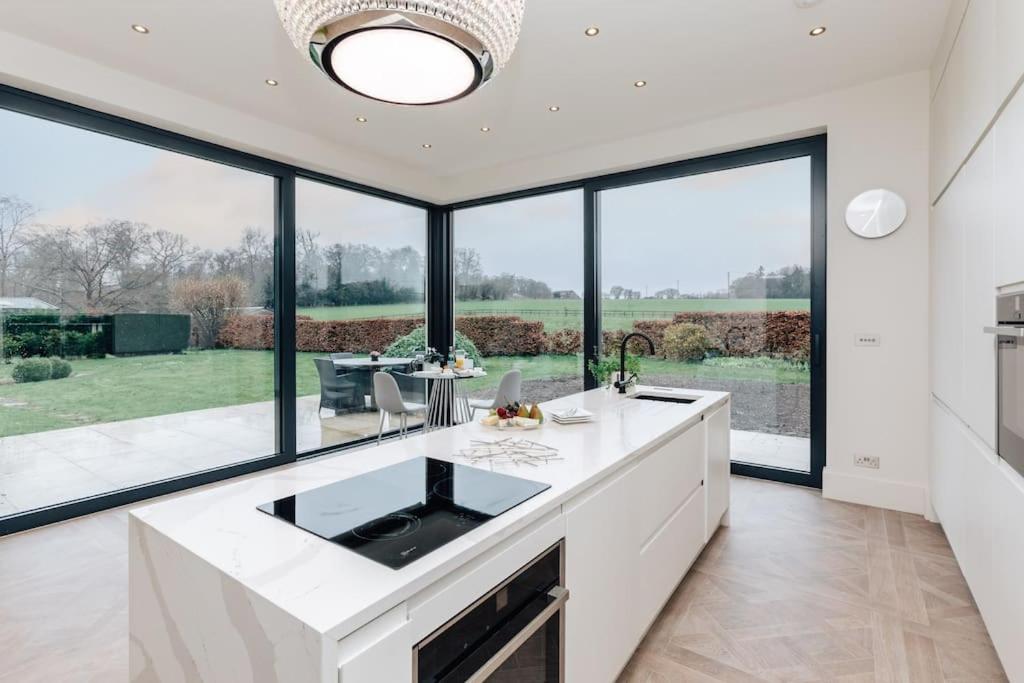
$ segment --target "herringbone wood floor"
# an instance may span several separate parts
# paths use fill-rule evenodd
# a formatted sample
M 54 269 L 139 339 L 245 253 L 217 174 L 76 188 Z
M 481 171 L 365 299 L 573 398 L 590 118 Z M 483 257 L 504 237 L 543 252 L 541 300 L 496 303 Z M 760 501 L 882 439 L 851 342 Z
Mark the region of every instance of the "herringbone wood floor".
M 918 516 L 826 500 L 817 491 L 734 477 L 732 526 L 720 530 L 670 600 L 620 678 L 621 683 L 788 681 L 864 681 L 977 682 L 1007 680 L 941 527 Z
M 965 681 L 1006 680 L 941 529 L 918 517 L 822 500 L 821 492 L 733 477 L 733 527 L 721 529 L 664 610 L 621 678 L 628 683 L 736 681 Z M 127 680 L 127 515 L 122 508 L 0 539 L 0 683 L 107 683 Z

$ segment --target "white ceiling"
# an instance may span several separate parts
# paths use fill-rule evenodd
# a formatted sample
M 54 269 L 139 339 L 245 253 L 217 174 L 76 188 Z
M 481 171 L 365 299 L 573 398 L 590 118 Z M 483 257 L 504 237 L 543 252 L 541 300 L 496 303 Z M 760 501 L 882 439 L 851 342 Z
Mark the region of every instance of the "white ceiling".
M 125 73 L 297 132 L 428 179 L 421 194 L 437 194 L 441 179 L 666 129 L 736 111 L 787 101 L 888 76 L 927 68 L 940 35 L 949 0 L 825 0 L 811 9 L 798 9 L 794 0 L 528 0 L 521 40 L 509 67 L 492 83 L 463 101 L 432 107 L 405 108 L 368 101 L 335 86 L 293 48 L 279 24 L 272 0 L 40 0 L 5 4 L 0 30 Z M 264 152 L 274 149 L 274 140 L 249 140 L 239 131 L 239 143 Z M 817 24 L 829 27 L 824 37 L 810 38 L 807 32 Z M 130 30 L 133 23 L 146 24 L 152 32 L 144 36 Z M 19 84 L 17 69 L 6 65 L 8 81 Z M 598 38 L 584 37 L 585 27 L 600 26 Z M 346 162 L 339 158 L 333 170 L 345 176 Z M 202 130 L 202 121 L 189 121 L 188 129 Z M 650 84 L 639 90 L 631 84 L 640 78 Z M 266 77 L 280 81 L 278 88 L 264 85 Z M 552 103 L 562 107 L 558 114 L 547 111 Z M 360 115 L 370 119 L 365 125 L 354 121 Z

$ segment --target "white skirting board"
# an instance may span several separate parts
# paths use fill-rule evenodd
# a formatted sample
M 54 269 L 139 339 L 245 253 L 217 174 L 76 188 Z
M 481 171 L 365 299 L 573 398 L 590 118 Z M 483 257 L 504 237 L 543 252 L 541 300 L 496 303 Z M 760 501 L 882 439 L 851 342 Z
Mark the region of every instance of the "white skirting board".
M 927 510 L 926 503 L 928 499 L 927 488 L 923 485 L 839 472 L 827 466 L 823 469 L 823 496 L 827 498 L 916 514 L 925 514 Z

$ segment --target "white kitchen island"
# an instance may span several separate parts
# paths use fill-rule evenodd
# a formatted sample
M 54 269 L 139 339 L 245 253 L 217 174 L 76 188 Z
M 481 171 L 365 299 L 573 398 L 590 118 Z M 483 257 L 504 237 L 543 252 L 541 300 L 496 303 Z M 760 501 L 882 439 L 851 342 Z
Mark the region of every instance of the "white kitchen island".
M 567 682 L 613 681 L 717 527 L 727 522 L 729 502 L 729 394 L 641 387 L 639 393 L 691 397 L 691 404 L 641 400 L 598 388 L 541 405 L 547 411 L 577 406 L 595 413 L 594 423 L 561 426 L 550 422 L 522 436 L 558 449 L 561 459 L 538 466 L 493 465 L 493 470 L 551 485 L 547 490 L 403 568 L 392 569 L 256 510 L 260 504 L 421 456 L 467 464 L 455 454 L 476 439 L 496 439 L 501 433 L 474 423 L 289 467 L 137 509 L 130 514 L 130 661 L 132 681 L 279 682 L 413 682 L 413 647 L 549 548 L 563 542 L 564 586 L 568 591 L 561 644 Z

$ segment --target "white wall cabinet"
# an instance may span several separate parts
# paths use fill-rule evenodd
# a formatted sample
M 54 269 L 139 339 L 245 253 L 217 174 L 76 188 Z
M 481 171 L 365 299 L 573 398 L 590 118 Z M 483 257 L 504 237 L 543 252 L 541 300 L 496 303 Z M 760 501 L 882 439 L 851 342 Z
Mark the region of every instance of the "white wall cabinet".
M 963 396 L 963 329 L 964 271 L 963 245 L 962 200 L 963 185 L 957 181 L 947 192 L 933 211 L 932 218 L 931 269 L 932 291 L 931 314 L 931 365 L 932 391 L 947 405 L 959 411 Z
M 983 327 L 993 325 L 996 317 L 994 263 L 994 170 L 994 150 L 993 135 L 987 135 L 965 167 L 965 176 L 956 180 L 954 187 L 963 187 L 962 197 L 958 195 L 958 209 L 962 226 L 962 247 L 964 267 L 963 320 L 963 370 L 962 399 L 959 406 L 963 418 L 973 431 L 993 450 L 996 446 L 996 338 L 983 332 Z
M 1024 96 L 1019 91 L 1001 115 L 993 130 L 994 142 L 994 196 L 993 205 L 995 212 L 995 269 L 996 285 L 1001 286 L 1024 282 L 1024 198 L 1024 124 Z
M 712 415 L 717 417 L 712 424 L 706 419 L 644 457 L 637 464 L 566 507 L 566 584 L 571 594 L 566 613 L 566 676 L 568 681 L 612 681 L 620 673 L 656 616 L 705 544 L 707 517 L 705 487 L 728 493 L 728 470 L 717 466 L 708 471 L 708 445 L 728 444 L 728 405 Z M 707 429 L 725 433 L 708 434 Z

